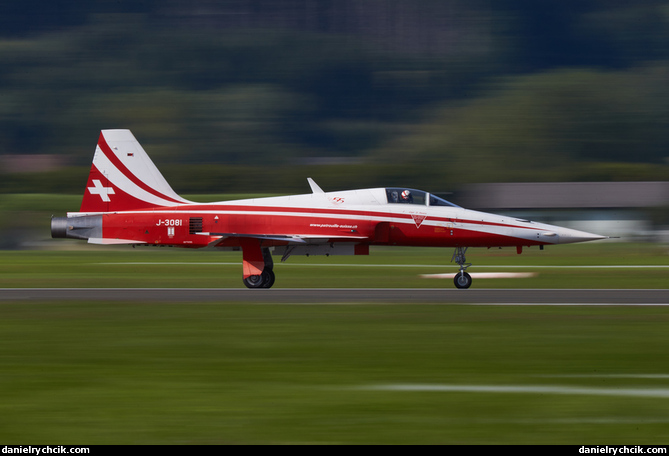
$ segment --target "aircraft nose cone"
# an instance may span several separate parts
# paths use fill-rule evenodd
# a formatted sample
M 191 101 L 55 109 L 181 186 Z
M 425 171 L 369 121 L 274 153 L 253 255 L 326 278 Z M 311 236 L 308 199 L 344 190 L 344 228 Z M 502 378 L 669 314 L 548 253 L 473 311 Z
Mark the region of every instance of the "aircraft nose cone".
M 609 237 L 600 235 L 577 230 L 563 228 L 559 233 L 559 243 L 562 244 L 582 242 L 592 241 L 597 240 L 606 239 Z

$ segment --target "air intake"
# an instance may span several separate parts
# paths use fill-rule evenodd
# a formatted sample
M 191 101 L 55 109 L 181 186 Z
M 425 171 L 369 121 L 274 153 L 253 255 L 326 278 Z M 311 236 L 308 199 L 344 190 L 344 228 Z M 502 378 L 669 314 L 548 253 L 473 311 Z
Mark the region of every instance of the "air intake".
M 189 221 L 189 234 L 194 234 L 199 233 L 203 231 L 203 218 L 201 217 L 191 217 Z

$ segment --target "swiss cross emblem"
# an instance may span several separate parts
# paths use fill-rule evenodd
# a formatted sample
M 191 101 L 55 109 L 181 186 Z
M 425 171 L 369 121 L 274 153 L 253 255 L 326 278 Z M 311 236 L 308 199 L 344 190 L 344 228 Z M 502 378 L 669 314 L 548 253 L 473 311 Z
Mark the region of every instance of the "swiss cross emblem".
M 93 195 L 99 195 L 103 202 L 110 202 L 110 197 L 108 196 L 115 193 L 113 187 L 104 187 L 99 179 L 92 180 L 94 187 L 88 187 L 89 192 Z
M 411 216 L 417 228 L 420 228 L 421 225 L 427 217 L 427 215 L 423 214 L 411 214 Z

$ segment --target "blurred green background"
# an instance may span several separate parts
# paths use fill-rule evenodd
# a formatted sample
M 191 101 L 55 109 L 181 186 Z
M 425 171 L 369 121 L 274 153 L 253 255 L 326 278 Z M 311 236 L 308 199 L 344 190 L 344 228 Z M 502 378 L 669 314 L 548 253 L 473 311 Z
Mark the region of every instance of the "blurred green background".
M 285 192 L 305 191 L 304 177 L 313 176 L 325 190 L 395 184 L 446 192 L 469 182 L 666 180 L 669 176 L 669 2 L 660 0 L 630 2 L 591 0 L 532 1 L 424 0 L 349 0 L 121 1 L 27 0 L 0 4 L 0 193 L 50 192 L 80 194 L 100 129 L 130 128 L 178 193 Z

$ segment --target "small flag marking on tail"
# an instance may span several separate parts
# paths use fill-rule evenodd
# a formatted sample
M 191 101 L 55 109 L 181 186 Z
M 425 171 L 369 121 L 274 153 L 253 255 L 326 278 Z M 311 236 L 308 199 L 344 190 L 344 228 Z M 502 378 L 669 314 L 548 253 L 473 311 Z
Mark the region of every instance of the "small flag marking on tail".
M 95 187 L 88 187 L 89 192 L 93 195 L 99 195 L 103 202 L 111 202 L 109 195 L 115 194 L 113 187 L 104 187 L 100 180 L 94 179 L 92 181 Z

